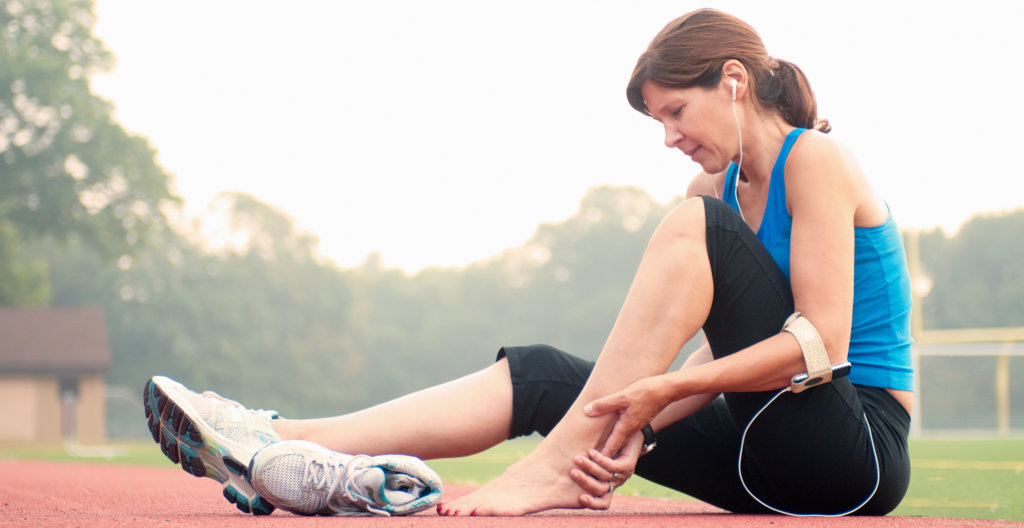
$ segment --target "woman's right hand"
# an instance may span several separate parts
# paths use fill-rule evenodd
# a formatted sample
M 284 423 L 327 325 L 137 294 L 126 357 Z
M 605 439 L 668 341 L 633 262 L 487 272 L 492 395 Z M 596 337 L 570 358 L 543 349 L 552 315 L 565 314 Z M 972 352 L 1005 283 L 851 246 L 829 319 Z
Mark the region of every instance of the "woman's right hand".
M 614 456 L 628 443 L 632 441 L 637 433 L 674 400 L 686 395 L 672 396 L 670 378 L 676 372 L 643 378 L 635 381 L 623 389 L 614 393 L 597 399 L 584 406 L 584 413 L 592 418 L 615 413 L 616 420 L 610 434 L 600 451 L 607 456 Z

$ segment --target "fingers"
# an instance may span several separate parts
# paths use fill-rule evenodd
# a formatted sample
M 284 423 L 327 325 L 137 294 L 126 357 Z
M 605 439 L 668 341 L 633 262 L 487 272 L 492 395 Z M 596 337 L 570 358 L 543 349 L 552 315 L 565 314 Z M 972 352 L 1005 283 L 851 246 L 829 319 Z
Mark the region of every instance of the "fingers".
M 595 417 L 600 416 L 608 412 L 604 405 L 604 396 L 587 404 L 584 408 L 584 412 L 587 416 L 591 417 Z
M 579 501 L 583 507 L 594 510 L 607 510 L 611 504 L 613 495 L 610 493 L 597 497 L 589 495 L 584 495 L 580 496 Z
M 603 469 L 609 475 L 615 474 L 622 475 L 628 475 L 632 473 L 635 467 L 633 460 L 614 458 L 610 458 L 594 448 L 588 451 L 588 457 L 579 457 Z
M 591 402 L 584 407 L 584 413 L 590 417 L 597 417 L 617 410 L 621 408 L 621 405 L 613 403 L 613 399 L 617 397 L 617 393 L 597 399 Z
M 618 454 L 621 449 L 633 435 L 636 431 L 624 423 L 623 419 L 620 416 L 620 420 L 614 425 L 613 429 L 601 450 L 601 453 L 608 457 L 612 457 Z
M 586 456 L 578 456 L 573 459 L 577 467 L 572 470 L 571 477 L 586 490 L 597 496 L 610 492 L 609 483 L 614 487 L 618 487 L 624 484 L 632 474 L 634 470 L 633 466 L 627 461 L 617 461 L 604 456 L 595 450 L 591 450 L 588 454 L 590 458 Z
M 604 479 L 602 475 L 591 474 L 600 479 L 613 483 L 615 487 L 619 487 L 625 484 L 628 479 L 635 473 L 635 459 L 613 459 L 607 457 L 595 449 L 591 449 L 588 453 L 589 459 L 585 457 L 580 457 L 587 461 L 602 469 L 604 474 L 608 475 L 609 479 Z
M 609 485 L 609 481 L 601 480 L 579 469 L 574 468 L 570 472 L 570 476 L 576 484 L 580 486 L 584 491 L 595 499 L 608 495 L 610 504 L 610 491 L 614 487 Z
M 615 469 L 603 465 L 585 456 L 578 456 L 573 459 L 577 468 L 598 480 L 606 483 L 612 480 Z

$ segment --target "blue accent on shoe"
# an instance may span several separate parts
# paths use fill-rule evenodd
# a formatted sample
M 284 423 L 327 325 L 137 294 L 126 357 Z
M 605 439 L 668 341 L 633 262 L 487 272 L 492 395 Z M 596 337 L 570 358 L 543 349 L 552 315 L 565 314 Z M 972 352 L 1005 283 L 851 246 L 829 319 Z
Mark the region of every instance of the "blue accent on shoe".
M 224 457 L 223 460 L 228 470 L 237 475 L 242 476 L 247 478 L 247 467 L 243 465 L 231 457 Z
M 233 487 L 229 486 L 224 488 L 223 495 L 229 502 L 234 503 L 239 510 L 245 513 L 251 513 L 251 511 L 248 500 L 243 495 L 239 493 Z
M 274 506 L 267 502 L 262 498 L 262 497 L 258 496 L 251 503 L 252 514 L 257 515 L 269 515 L 275 510 Z
M 247 466 L 231 455 L 228 448 L 220 444 L 221 438 L 214 432 L 208 439 L 195 420 L 204 420 L 200 415 L 190 416 L 194 411 L 186 400 L 176 403 L 175 398 L 180 398 L 180 392 L 188 390 L 165 378 L 155 378 L 148 381 L 143 389 L 143 405 L 148 429 L 164 455 L 192 476 L 211 478 L 224 485 L 222 495 L 244 513 L 256 515 L 269 515 L 276 508 L 250 489 Z M 178 396 L 171 397 L 172 392 L 164 393 L 168 390 L 177 392 Z

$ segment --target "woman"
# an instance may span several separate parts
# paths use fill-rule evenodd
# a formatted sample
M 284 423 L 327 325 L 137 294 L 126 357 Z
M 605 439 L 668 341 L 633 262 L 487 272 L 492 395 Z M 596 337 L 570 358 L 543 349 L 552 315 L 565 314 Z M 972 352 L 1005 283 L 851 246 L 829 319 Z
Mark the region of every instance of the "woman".
M 350 415 L 311 420 L 269 419 L 255 412 L 244 413 L 244 431 L 228 454 L 203 448 L 231 437 L 211 416 L 236 404 L 198 395 L 160 379 L 147 386 L 147 412 L 157 441 L 174 444 L 165 409 L 179 409 L 196 424 L 204 441 L 191 445 L 207 466 L 226 459 L 227 471 L 212 471 L 237 498 L 281 503 L 282 485 L 260 470 L 271 451 L 289 453 L 289 439 L 302 439 L 341 453 L 405 453 L 425 459 L 471 455 L 508 438 L 539 431 L 546 437 L 532 453 L 473 494 L 436 506 L 445 515 L 518 515 L 554 508 L 608 508 L 614 488 L 635 473 L 734 512 L 779 512 L 797 514 L 887 514 L 900 503 L 909 482 L 907 439 L 912 400 L 909 323 L 909 281 L 899 234 L 885 203 L 876 197 L 849 151 L 826 136 L 829 123 L 817 120 L 815 99 L 805 76 L 795 65 L 769 57 L 756 31 L 730 15 L 706 8 L 671 21 L 640 57 L 626 92 L 631 106 L 664 126 L 666 146 L 680 150 L 704 169 L 689 185 L 686 201 L 669 214 L 652 237 L 619 316 L 595 364 L 544 346 L 503 348 L 496 363 L 481 372 Z M 803 351 L 817 347 L 826 366 L 851 361 L 850 374 L 797 393 L 782 392 L 793 376 L 809 371 Z M 678 371 L 666 372 L 682 346 L 703 327 L 705 343 Z M 657 435 L 657 448 L 641 457 L 647 424 Z M 296 460 L 323 462 L 330 452 L 313 450 Z M 249 466 L 221 478 L 270 442 Z M 797 311 L 800 329 L 783 323 Z M 290 503 L 286 509 L 314 514 Z

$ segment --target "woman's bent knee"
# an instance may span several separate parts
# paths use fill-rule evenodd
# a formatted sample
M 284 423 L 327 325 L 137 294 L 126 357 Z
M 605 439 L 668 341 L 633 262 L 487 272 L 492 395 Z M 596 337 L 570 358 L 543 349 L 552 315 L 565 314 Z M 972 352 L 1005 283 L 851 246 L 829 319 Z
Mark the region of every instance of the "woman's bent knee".
M 671 239 L 682 237 L 693 239 L 698 243 L 703 243 L 706 221 L 704 200 L 700 197 L 694 197 L 686 200 L 675 207 L 664 218 L 652 238 L 652 242 L 660 238 Z

